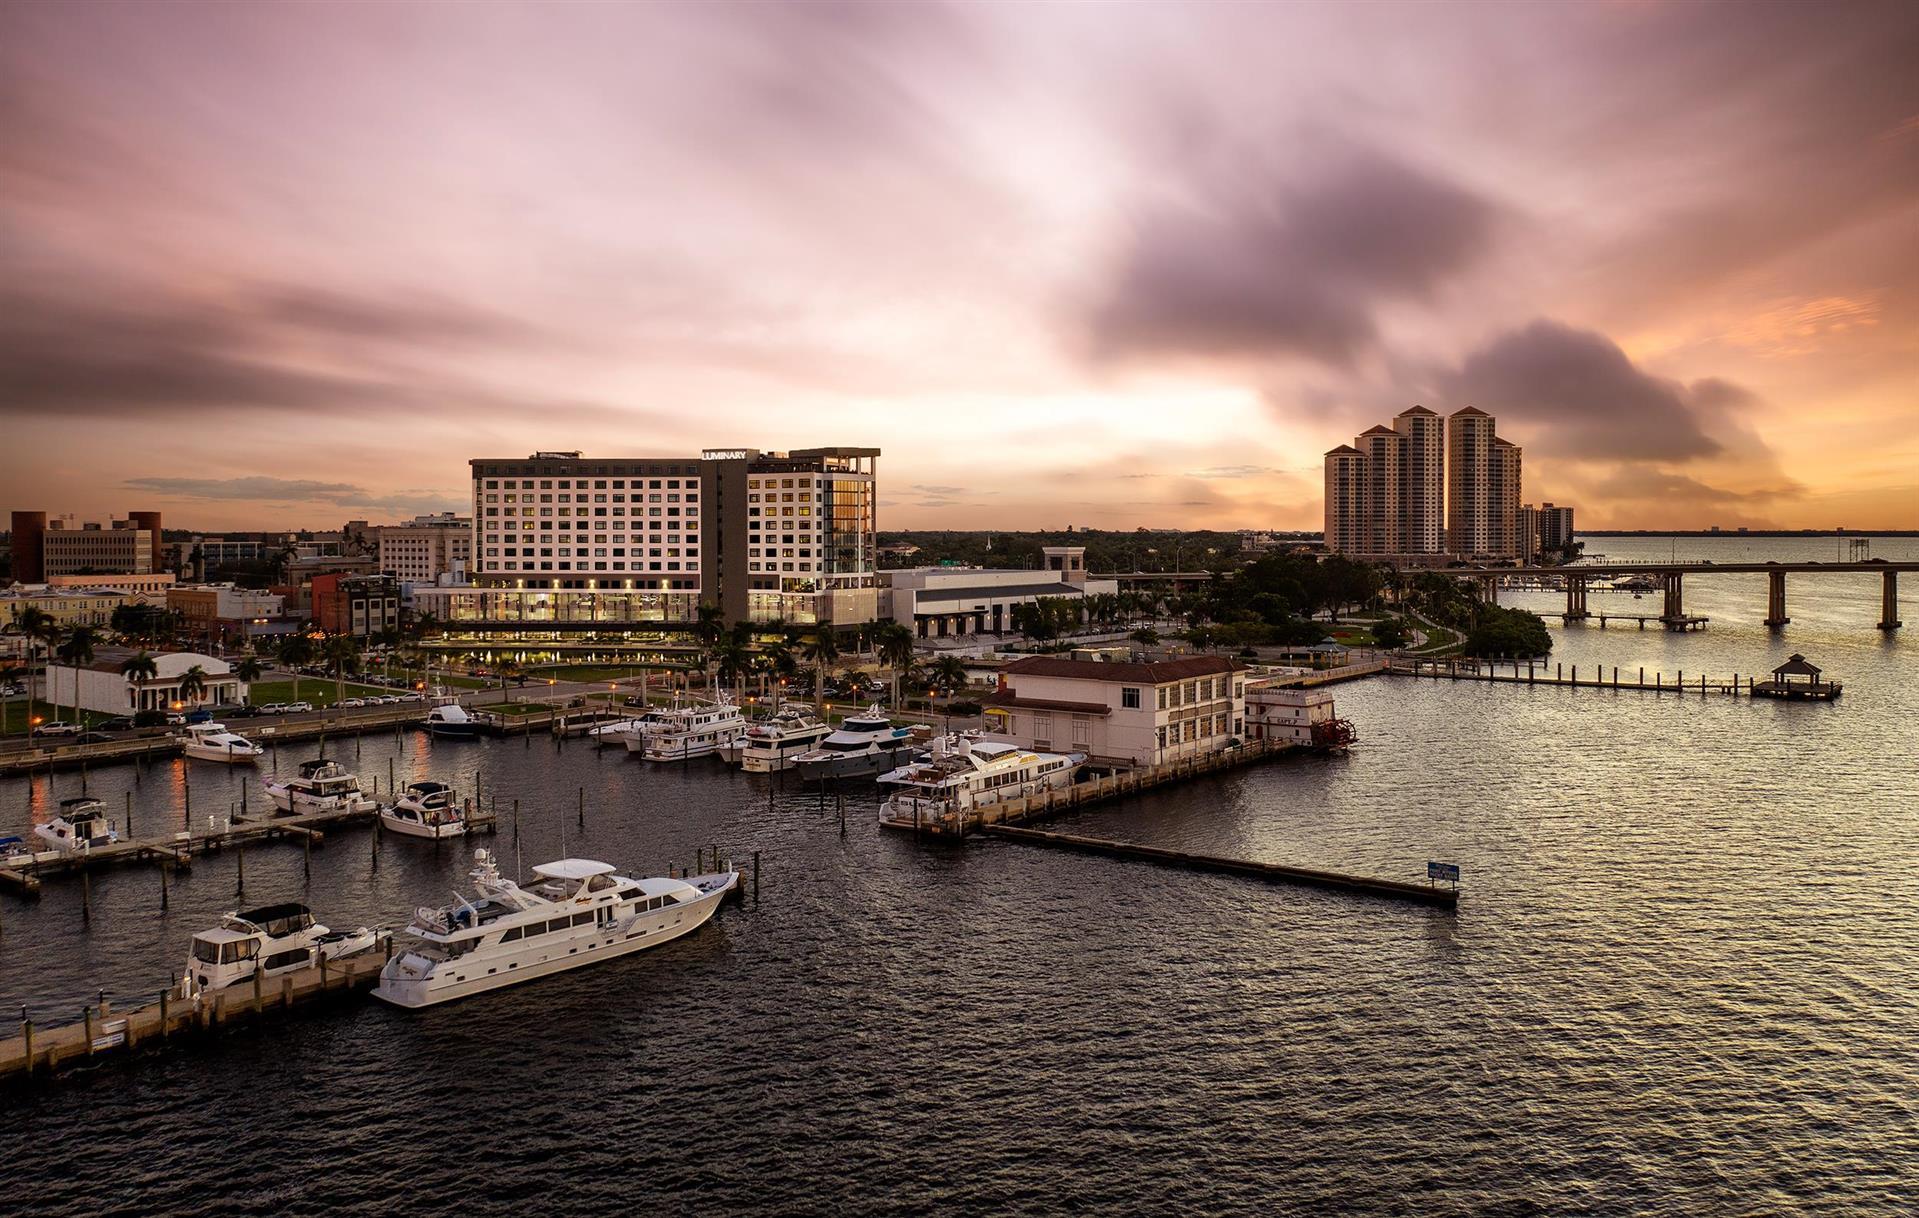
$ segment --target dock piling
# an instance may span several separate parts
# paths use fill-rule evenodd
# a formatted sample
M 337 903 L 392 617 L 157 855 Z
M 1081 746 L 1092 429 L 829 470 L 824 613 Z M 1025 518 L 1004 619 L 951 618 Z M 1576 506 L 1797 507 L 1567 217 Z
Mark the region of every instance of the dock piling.
M 752 893 L 755 906 L 759 903 L 760 853 L 757 849 L 753 854 Z

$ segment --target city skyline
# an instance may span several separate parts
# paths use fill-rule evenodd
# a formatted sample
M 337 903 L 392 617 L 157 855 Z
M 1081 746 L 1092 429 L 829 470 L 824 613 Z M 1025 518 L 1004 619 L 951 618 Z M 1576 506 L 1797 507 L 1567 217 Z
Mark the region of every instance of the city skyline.
M 875 445 L 889 454 L 880 527 L 1319 527 L 1322 453 L 1411 406 L 1485 409 L 1525 452 L 1526 498 L 1578 504 L 1583 528 L 1919 527 L 1915 200 L 1919 200 L 1919 24 L 1908 5 L 1848 4 L 1843 22 L 1808 6 L 1363 6 L 541 6 L 226 7 L 0 4 L 0 100 L 19 134 L 1 150 L 0 403 L 13 434 L 0 513 L 28 507 L 103 519 L 142 504 L 191 529 L 319 527 L 463 507 L 468 454 L 569 447 L 612 458 L 723 443 Z

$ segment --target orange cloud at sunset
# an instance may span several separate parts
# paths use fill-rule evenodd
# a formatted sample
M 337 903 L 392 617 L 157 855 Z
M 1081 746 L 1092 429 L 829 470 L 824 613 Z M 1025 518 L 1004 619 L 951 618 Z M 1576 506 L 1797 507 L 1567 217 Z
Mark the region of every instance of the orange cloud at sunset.
M 0 390 L 8 434 L 0 505 L 99 516 L 150 505 L 184 528 L 316 526 L 461 506 L 468 458 L 558 448 L 613 454 L 847 443 L 882 447 L 882 527 L 1319 527 L 1319 454 L 1407 405 L 1485 408 L 1526 452 L 1527 498 L 1575 502 L 1585 527 L 1919 527 L 1919 14 L 1910 4 L 1266 5 L 785 4 L 446 5 L 0 4 Z

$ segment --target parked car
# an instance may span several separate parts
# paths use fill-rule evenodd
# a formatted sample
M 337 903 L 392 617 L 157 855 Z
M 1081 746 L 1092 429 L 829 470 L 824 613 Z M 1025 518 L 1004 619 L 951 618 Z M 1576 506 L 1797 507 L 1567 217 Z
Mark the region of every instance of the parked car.
M 196 724 L 209 722 L 213 721 L 213 711 L 207 708 L 198 708 L 185 714 L 184 720 L 185 724 Z
M 217 713 L 223 719 L 231 718 L 235 719 L 257 717 L 261 712 L 258 708 L 248 705 L 239 705 L 221 709 Z
M 65 737 L 77 735 L 83 730 L 79 724 L 62 721 L 49 721 L 33 728 L 30 735 L 34 737 L 44 738 L 49 737 Z
M 16 697 L 25 695 L 25 687 L 17 683 L 0 684 L 0 697 Z
M 135 726 L 132 716 L 118 716 L 109 719 L 99 725 L 98 730 L 106 732 L 116 732 L 133 730 Z
M 351 697 L 339 701 L 333 704 L 341 708 L 363 708 L 368 704 L 368 700 L 360 697 Z
M 315 709 L 311 703 L 304 701 L 297 701 L 284 704 L 283 713 L 304 713 L 311 712 Z
M 188 721 L 184 714 L 177 712 L 166 712 L 164 716 L 164 721 L 167 726 L 182 726 Z
M 99 730 L 83 731 L 72 738 L 74 743 L 85 744 L 104 743 L 113 741 L 118 738 L 107 732 Z
M 286 708 L 284 704 L 278 702 L 261 705 L 255 709 L 257 714 L 264 716 L 273 716 L 285 713 Z

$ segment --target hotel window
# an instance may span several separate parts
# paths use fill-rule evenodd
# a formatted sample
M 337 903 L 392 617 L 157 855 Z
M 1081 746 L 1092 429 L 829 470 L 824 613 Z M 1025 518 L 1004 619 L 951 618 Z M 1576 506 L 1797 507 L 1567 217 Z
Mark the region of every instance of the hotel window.
M 1123 687 L 1121 692 L 1122 696 L 1122 707 L 1128 709 L 1138 709 L 1140 705 L 1140 689 L 1136 687 Z
M 1193 720 L 1189 720 L 1185 722 L 1183 735 L 1185 742 L 1192 742 L 1196 739 L 1197 733 L 1197 723 Z
M 1050 742 L 1052 731 L 1052 718 L 1050 714 L 1034 714 L 1034 735 L 1036 743 L 1044 745 Z
M 1089 742 L 1090 724 L 1086 718 L 1079 716 L 1075 716 L 1072 723 L 1072 742 L 1083 746 Z

